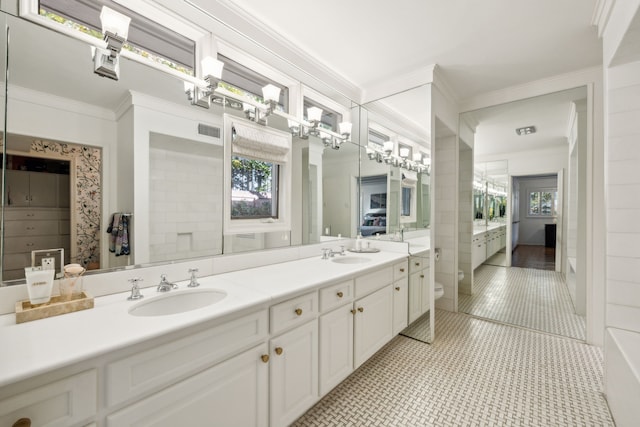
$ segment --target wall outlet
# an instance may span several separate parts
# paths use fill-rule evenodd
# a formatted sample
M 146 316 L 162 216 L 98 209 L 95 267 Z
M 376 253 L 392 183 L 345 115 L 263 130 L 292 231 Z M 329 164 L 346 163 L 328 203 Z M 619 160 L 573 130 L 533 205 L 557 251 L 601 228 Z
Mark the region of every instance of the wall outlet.
M 55 258 L 53 257 L 44 257 L 46 258 L 42 258 L 41 262 L 42 268 L 43 270 L 54 269 L 55 269 Z

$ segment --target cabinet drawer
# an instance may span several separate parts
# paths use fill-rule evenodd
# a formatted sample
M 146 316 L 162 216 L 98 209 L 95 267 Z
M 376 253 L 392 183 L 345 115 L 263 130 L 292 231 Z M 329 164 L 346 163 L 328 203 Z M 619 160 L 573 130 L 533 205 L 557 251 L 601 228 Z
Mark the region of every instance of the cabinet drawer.
M 59 236 L 35 236 L 31 237 L 9 237 L 5 238 L 5 253 L 14 253 L 31 252 L 32 250 L 43 249 L 52 249 L 61 247 L 61 241 Z
M 402 260 L 404 261 L 394 264 L 393 269 L 393 279 L 394 281 L 408 276 L 408 260 Z
M 429 258 L 427 257 L 411 257 L 409 261 L 409 269 L 410 273 L 412 273 L 420 271 L 426 268 L 429 268 Z
M 174 382 L 181 377 L 226 357 L 243 348 L 247 347 L 267 338 L 267 310 L 259 312 L 228 322 L 199 333 L 162 345 L 135 354 L 106 365 L 106 389 L 107 405 L 112 406 L 151 390 Z
M 5 236 L 9 237 L 20 236 L 54 235 L 56 235 L 60 233 L 58 220 L 36 220 L 32 221 L 26 220 L 21 220 L 17 221 L 5 221 Z
M 358 298 L 368 294 L 393 282 L 393 268 L 391 267 L 386 268 L 375 271 L 362 276 L 355 279 L 355 297 Z
M 7 208 L 5 211 L 5 221 L 20 220 L 51 220 L 68 219 L 70 218 L 69 209 L 64 210 L 56 209 L 44 209 L 22 208 Z
M 271 329 L 271 333 L 274 334 L 296 325 L 300 325 L 317 316 L 318 308 L 318 299 L 317 292 L 313 292 L 278 304 L 271 307 L 270 311 Z
M 346 302 L 349 302 L 353 300 L 354 287 L 352 279 L 344 282 L 329 286 L 320 290 L 320 312 L 326 312 Z
M 12 426 L 19 418 L 30 418 L 33 426 L 57 426 L 62 427 L 75 425 L 97 414 L 97 375 L 96 370 L 90 370 L 85 372 L 29 390 L 0 401 L 0 426 Z

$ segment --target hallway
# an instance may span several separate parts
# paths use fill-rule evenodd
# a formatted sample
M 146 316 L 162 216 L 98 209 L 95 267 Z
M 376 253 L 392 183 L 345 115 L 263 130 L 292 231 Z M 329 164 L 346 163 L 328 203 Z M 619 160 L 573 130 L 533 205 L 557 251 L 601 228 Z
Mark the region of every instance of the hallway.
M 430 345 L 399 335 L 296 422 L 294 426 L 477 426 L 614 426 L 602 393 L 602 353 L 600 349 L 573 340 L 482 320 L 467 315 L 436 310 L 436 340 Z
M 487 265 L 482 265 L 474 271 L 474 296 L 459 294 L 459 311 L 479 317 L 549 333 L 578 339 L 585 340 L 585 318 L 575 314 L 572 302 L 561 274 L 554 271 L 513 267 L 509 268 Z

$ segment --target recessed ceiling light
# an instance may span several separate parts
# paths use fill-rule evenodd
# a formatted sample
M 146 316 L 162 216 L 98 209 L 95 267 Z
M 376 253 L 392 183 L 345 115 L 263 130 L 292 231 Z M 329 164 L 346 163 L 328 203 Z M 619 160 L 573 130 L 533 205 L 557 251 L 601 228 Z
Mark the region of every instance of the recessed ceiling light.
M 535 126 L 525 126 L 527 127 L 518 128 L 516 129 L 516 133 L 519 135 L 528 135 L 536 132 L 536 130 Z

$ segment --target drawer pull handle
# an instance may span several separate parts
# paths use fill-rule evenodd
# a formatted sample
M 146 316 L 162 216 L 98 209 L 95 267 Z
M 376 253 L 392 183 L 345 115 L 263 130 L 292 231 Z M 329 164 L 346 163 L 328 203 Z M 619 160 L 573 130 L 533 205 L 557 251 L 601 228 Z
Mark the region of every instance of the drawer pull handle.
M 30 427 L 31 425 L 31 419 L 29 418 L 20 418 L 11 426 L 14 427 Z
M 425 277 L 423 273 L 422 275 L 421 273 L 420 278 L 424 278 Z
M 357 314 L 356 313 L 356 310 L 355 309 L 351 309 L 353 310 L 350 310 L 353 315 Z
M 420 262 L 415 262 L 415 266 L 420 266 Z
M 265 363 L 267 363 L 269 360 L 269 355 L 265 354 L 263 355 L 261 355 L 261 360 Z
M 399 272 L 403 272 L 406 270 L 403 268 L 398 269 L 401 271 Z
M 277 355 L 281 355 L 283 353 L 283 349 L 281 347 L 277 347 L 275 348 L 275 352 Z
M 399 287 L 395 287 L 396 292 L 397 291 L 400 291 L 401 288 L 398 286 Z
M 27 243 L 26 245 L 27 247 L 31 247 L 34 246 L 34 243 Z
M 296 310 L 295 308 L 295 313 L 296 315 L 301 316 L 302 314 L 302 309 L 298 308 Z
M 340 298 L 342 298 L 344 296 L 343 292 L 337 292 L 337 296 Z
M 364 310 L 364 308 L 362 307 L 358 307 L 358 309 L 357 310 L 362 313 Z

